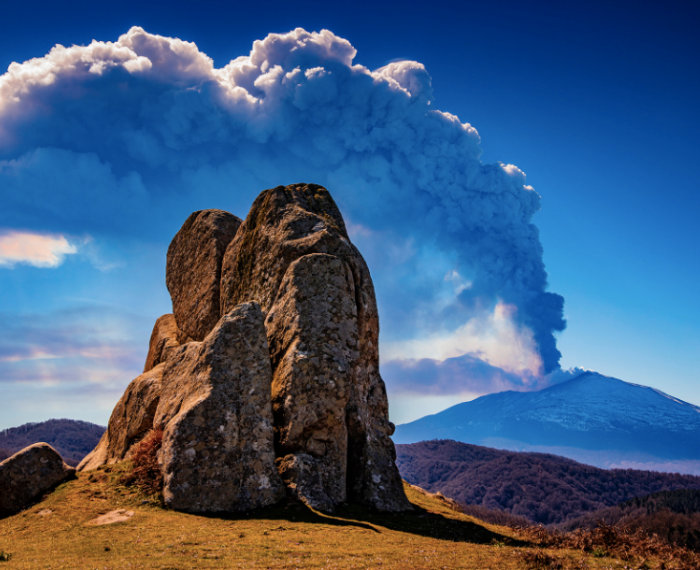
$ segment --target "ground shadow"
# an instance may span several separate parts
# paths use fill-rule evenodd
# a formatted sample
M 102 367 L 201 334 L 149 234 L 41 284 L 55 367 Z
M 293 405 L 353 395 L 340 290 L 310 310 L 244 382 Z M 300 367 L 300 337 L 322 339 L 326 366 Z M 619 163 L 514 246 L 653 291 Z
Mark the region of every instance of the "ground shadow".
M 530 542 L 517 539 L 495 532 L 478 523 L 450 518 L 437 513 L 433 513 L 415 505 L 412 512 L 391 514 L 378 512 L 364 506 L 351 504 L 340 507 L 334 515 L 327 515 L 313 510 L 300 501 L 289 499 L 277 505 L 245 514 L 211 515 L 211 518 L 222 518 L 228 520 L 274 520 L 282 522 L 318 524 L 336 526 L 348 526 L 361 528 L 380 534 L 386 529 L 445 540 L 478 544 L 491 544 L 500 543 L 511 546 L 531 546 Z

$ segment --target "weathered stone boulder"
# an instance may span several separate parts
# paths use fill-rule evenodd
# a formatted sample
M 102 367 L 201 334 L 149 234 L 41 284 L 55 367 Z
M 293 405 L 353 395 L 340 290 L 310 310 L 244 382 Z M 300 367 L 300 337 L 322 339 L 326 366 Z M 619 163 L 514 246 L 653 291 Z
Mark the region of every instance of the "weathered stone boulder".
M 345 416 L 350 393 L 352 367 L 359 357 L 359 345 L 353 276 L 347 265 L 338 258 L 327 254 L 311 254 L 294 261 L 288 268 L 280 287 L 277 300 L 267 318 L 269 338 L 275 343 L 270 352 L 272 360 L 277 363 L 272 386 L 275 424 L 280 473 L 290 489 L 314 507 L 326 511 L 332 511 L 335 505 L 347 501 L 347 445 L 348 437 Z M 291 457 L 301 453 L 297 461 Z
M 235 307 L 221 318 L 214 330 L 201 342 L 193 342 L 180 346 L 165 363 L 163 391 L 153 424 L 164 431 L 160 459 L 164 476 L 164 501 L 174 509 L 192 512 L 247 511 L 275 503 L 284 497 L 284 487 L 275 466 L 270 385 L 272 380 L 268 346 L 261 310 L 257 303 L 246 303 Z
M 150 338 L 149 347 L 143 372 L 147 372 L 159 364 L 164 362 L 172 351 L 181 345 L 194 340 L 190 338 L 178 328 L 173 314 L 166 314 L 157 319 Z
M 219 287 L 222 259 L 227 247 L 234 237 L 241 223 L 239 218 L 222 210 L 211 209 L 194 212 L 187 219 L 172 241 L 168 250 L 166 268 L 166 284 L 172 299 L 174 316 L 178 327 L 186 335 L 194 340 L 201 341 L 216 325 L 221 315 L 220 308 Z
M 19 512 L 60 483 L 74 476 L 75 469 L 65 464 L 60 455 L 48 443 L 37 443 L 22 450 L 0 463 L 0 516 L 6 516 Z
M 384 511 L 410 510 L 395 463 L 395 448 L 390 438 L 395 427 L 389 422 L 386 390 L 378 368 L 378 315 L 373 285 L 366 263 L 349 239 L 339 210 L 325 187 L 299 184 L 264 191 L 257 199 L 224 255 L 220 293 L 222 314 L 241 302 L 256 300 L 267 315 L 265 320 L 273 372 L 272 398 L 274 407 L 276 444 L 280 471 L 291 491 L 314 507 L 327 511 L 346 499 L 367 504 Z
M 141 375 L 132 381 L 115 407 L 110 418 L 107 428 L 96 448 L 82 460 L 78 467 L 78 471 L 86 471 L 94 469 L 106 464 L 114 464 L 130 458 L 135 447 L 153 427 L 153 421 L 160 398 L 165 364 L 162 363 Z

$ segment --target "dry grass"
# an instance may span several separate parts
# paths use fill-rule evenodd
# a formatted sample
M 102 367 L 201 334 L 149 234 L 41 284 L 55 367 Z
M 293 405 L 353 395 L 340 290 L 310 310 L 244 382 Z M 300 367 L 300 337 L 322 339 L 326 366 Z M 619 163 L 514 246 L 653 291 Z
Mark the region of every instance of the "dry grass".
M 28 510 L 0 521 L 0 551 L 11 554 L 10 561 L 0 561 L 0 569 L 157 569 L 167 570 L 197 568 L 351 569 L 436 569 L 505 570 L 535 567 L 537 556 L 551 568 L 624 568 L 623 562 L 587 555 L 584 561 L 580 552 L 574 549 L 532 548 L 541 538 L 523 540 L 511 529 L 489 525 L 455 511 L 450 502 L 406 486 L 408 497 L 416 507 L 415 513 L 394 515 L 378 514 L 356 506 L 348 506 L 335 516 L 326 516 L 312 511 L 300 503 L 291 502 L 248 515 L 212 517 L 185 514 L 163 509 L 157 498 L 120 482 L 132 467 L 128 463 L 78 475 L 77 479 L 64 484 Z M 86 526 L 88 521 L 115 509 L 133 510 L 136 514 L 129 521 L 103 526 Z M 554 557 L 562 566 L 550 566 Z

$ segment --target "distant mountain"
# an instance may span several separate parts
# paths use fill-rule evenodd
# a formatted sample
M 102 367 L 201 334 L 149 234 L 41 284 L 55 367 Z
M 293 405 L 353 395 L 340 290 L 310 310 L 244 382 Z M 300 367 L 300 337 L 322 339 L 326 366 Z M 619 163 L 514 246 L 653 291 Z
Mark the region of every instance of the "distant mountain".
M 545 454 L 504 451 L 446 440 L 397 445 L 397 464 L 403 478 L 410 483 L 434 493 L 439 492 L 462 503 L 498 510 L 544 524 L 559 524 L 592 512 L 652 493 L 682 489 L 700 489 L 700 477 L 694 476 L 634 470 L 608 470 L 581 464 L 565 458 Z
M 40 442 L 46 442 L 56 449 L 67 463 L 74 466 L 97 445 L 106 428 L 92 423 L 82 421 L 63 419 L 53 419 L 43 422 L 26 424 L 18 427 L 0 430 L 0 461 L 29 445 Z
M 573 379 L 536 392 L 504 392 L 484 396 L 412 422 L 398 426 L 393 439 L 397 443 L 408 443 L 436 439 L 449 439 L 503 449 L 522 451 L 540 451 L 563 456 L 601 467 L 632 467 L 700 474 L 700 408 L 652 388 L 630 383 L 593 372 L 586 372 Z

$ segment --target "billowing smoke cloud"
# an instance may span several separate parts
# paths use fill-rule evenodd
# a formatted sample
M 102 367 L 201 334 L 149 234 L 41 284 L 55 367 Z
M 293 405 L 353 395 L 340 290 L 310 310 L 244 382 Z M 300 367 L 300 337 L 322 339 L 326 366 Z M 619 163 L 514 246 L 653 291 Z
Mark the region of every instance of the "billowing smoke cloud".
M 0 227 L 166 240 L 193 209 L 218 206 L 244 216 L 255 195 L 264 188 L 301 181 L 325 184 L 335 196 L 375 274 L 385 330 L 396 341 L 422 335 L 450 334 L 475 318 L 486 323 L 499 305 L 509 307 L 508 319 L 547 372 L 557 368 L 560 356 L 553 333 L 564 329 L 563 298 L 548 291 L 538 232 L 531 219 L 540 206 L 540 196 L 526 183 L 525 174 L 513 165 L 481 163 L 478 131 L 451 114 L 434 109 L 430 77 L 422 64 L 404 60 L 373 71 L 352 62 L 357 52 L 349 42 L 327 31 L 308 33 L 301 29 L 256 41 L 251 52 L 218 69 L 194 44 L 133 28 L 116 42 L 94 42 L 88 46 L 55 47 L 47 56 L 11 66 L 0 79 L 0 181 L 5 203 L 0 213 Z
M 408 393 L 444 396 L 464 394 L 477 395 L 508 390 L 521 391 L 539 390 L 574 378 L 586 371 L 580 367 L 567 370 L 558 369 L 554 372 L 543 376 L 537 376 L 527 373 L 510 373 L 499 367 L 490 365 L 476 356 L 466 354 L 461 356 L 442 360 L 428 359 L 402 359 L 392 360 L 384 364 L 382 374 L 390 393 Z

